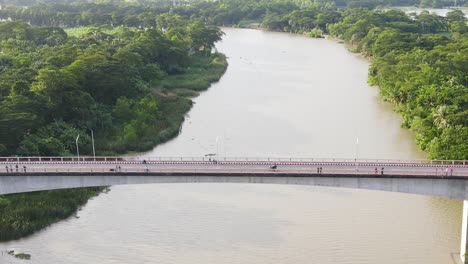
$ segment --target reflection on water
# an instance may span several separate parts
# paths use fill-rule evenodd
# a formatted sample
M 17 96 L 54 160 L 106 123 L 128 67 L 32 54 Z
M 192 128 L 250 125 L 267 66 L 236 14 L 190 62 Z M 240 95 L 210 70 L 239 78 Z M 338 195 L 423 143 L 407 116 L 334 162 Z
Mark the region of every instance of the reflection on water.
M 171 263 L 178 264 L 235 263 L 269 263 L 409 264 L 437 264 L 458 262 L 462 202 L 431 197 L 384 192 L 302 186 L 222 184 L 161 184 L 145 185 L 113 186 L 109 194 L 102 194 L 89 202 L 78 215 L 23 240 L 0 244 L 1 251 L 11 248 L 32 254 L 31 263 L 49 264 L 74 263 Z M 183 127 L 179 137 L 147 154 L 151 156 L 198 156 L 216 152 L 223 156 L 357 157 L 366 158 L 424 158 L 423 152 L 418 151 L 409 132 L 400 128 L 400 118 L 378 99 L 378 89 L 366 84 L 368 62 L 348 52 L 338 43 L 285 34 L 236 29 L 225 29 L 227 35 L 217 48 L 228 55 L 230 65 L 224 77 L 207 92 L 195 99 L 196 103 Z M 23 263 L 9 256 L 0 256 L 0 263 Z

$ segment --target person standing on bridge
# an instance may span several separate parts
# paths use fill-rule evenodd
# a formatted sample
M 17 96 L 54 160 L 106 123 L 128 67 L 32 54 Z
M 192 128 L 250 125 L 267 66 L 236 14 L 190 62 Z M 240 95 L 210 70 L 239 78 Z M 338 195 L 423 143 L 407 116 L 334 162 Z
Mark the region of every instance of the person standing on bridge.
M 26 173 L 26 166 L 24 164 L 23 168 L 23 172 Z
M 5 165 L 6 172 L 9 173 L 9 170 L 8 165 Z
M 385 174 L 384 173 L 384 167 L 382 167 L 381 170 L 381 175 Z
M 453 166 L 450 170 L 450 176 L 453 176 Z
M 378 170 L 376 166 L 375 168 L 374 173 L 376 176 L 378 174 Z
M 17 163 L 15 166 L 16 168 L 16 172 L 19 172 L 19 168 Z

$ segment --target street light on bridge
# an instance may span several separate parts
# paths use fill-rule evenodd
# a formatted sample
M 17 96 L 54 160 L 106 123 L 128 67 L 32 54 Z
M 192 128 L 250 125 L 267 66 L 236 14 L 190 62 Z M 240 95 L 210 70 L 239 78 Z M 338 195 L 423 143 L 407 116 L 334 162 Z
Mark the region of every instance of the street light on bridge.
M 358 153 L 359 139 L 360 138 L 356 137 L 355 155 L 356 168 L 356 172 L 359 171 L 358 164 Z
M 219 138 L 217 135 L 216 140 L 216 158 L 219 159 L 219 149 L 218 144 Z
M 95 158 L 95 149 L 94 140 L 94 136 L 93 129 L 89 128 L 88 128 L 91 132 L 92 142 L 93 156 L 94 160 Z
M 79 157 L 80 159 L 79 154 L 79 147 L 78 142 L 80 135 L 79 133 L 78 136 L 76 138 L 75 144 L 76 142 L 77 156 L 79 162 Z

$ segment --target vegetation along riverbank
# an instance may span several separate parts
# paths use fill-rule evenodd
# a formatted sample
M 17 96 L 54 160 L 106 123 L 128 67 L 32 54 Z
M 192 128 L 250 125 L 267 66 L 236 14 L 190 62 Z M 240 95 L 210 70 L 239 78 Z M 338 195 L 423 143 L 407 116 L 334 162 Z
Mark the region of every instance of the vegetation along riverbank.
M 57 190 L 8 195 L 0 196 L 0 241 L 6 241 L 20 238 L 31 234 L 51 224 L 68 217 L 74 213 L 79 207 L 83 205 L 91 198 L 99 194 L 106 187 L 95 187 L 91 188 L 85 188 L 65 190 Z

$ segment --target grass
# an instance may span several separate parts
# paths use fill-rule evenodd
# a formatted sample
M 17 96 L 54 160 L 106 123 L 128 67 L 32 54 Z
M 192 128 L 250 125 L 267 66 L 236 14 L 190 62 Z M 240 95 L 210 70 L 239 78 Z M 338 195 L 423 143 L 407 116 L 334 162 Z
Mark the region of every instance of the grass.
M 226 58 L 223 54 L 217 53 L 209 56 L 203 56 L 199 55 L 192 58 L 191 66 L 187 67 L 185 72 L 181 74 L 169 75 L 155 87 L 167 91 L 178 89 L 196 91 L 202 91 L 207 89 L 211 83 L 218 81 L 226 70 L 227 64 Z
M 260 28 L 261 20 L 257 19 L 247 19 L 239 21 L 239 23 L 235 25 L 235 27 L 242 28 L 251 28 L 258 29 Z
M 14 250 L 9 250 L 11 251 L 7 251 L 7 254 L 14 256 L 15 258 L 22 259 L 30 260 L 31 259 L 31 255 L 30 254 L 22 253 L 15 253 Z
M 79 37 L 86 34 L 90 32 L 90 31 L 89 27 L 73 27 L 75 28 L 70 28 L 64 29 L 68 36 L 73 37 Z M 111 35 L 119 31 L 121 29 L 118 27 L 114 28 L 109 26 L 108 27 L 104 26 L 96 26 L 96 29 L 98 29 L 104 33 L 108 34 L 112 34 Z
M 23 253 L 19 253 L 14 255 L 16 257 L 14 258 L 23 259 L 29 260 L 31 259 L 31 255 L 29 254 Z

